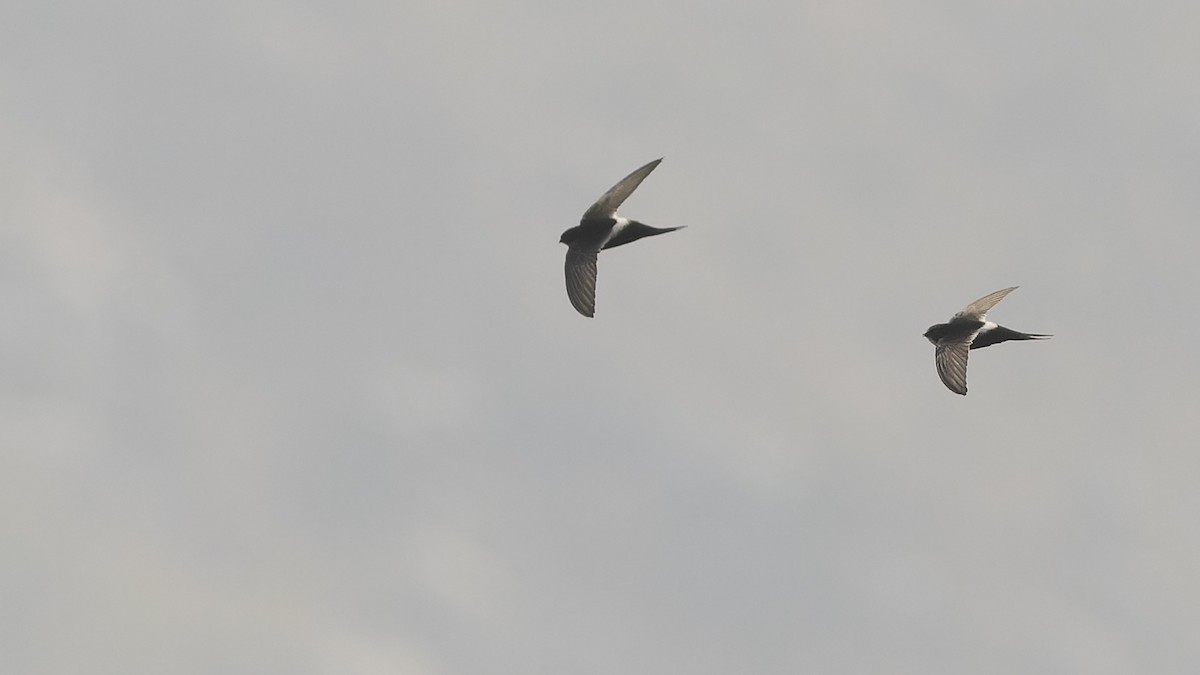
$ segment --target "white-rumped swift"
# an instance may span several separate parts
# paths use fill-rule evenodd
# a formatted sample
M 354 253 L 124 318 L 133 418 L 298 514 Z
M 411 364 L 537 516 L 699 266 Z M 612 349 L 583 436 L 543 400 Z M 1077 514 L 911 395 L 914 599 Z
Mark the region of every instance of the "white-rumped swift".
M 963 395 L 967 394 L 966 375 L 969 351 L 1010 340 L 1028 340 L 1052 337 L 1050 335 L 1019 332 L 999 325 L 986 319 L 987 312 L 1017 287 L 1011 287 L 994 292 L 975 301 L 953 316 L 948 322 L 932 326 L 923 334 L 935 347 L 935 362 L 940 379 L 952 392 Z
M 594 317 L 598 251 L 623 245 L 644 237 L 670 232 L 684 227 L 656 228 L 617 215 L 616 210 L 661 162 L 661 158 L 650 162 L 631 173 L 607 191 L 583 214 L 580 224 L 563 232 L 559 242 L 568 245 L 565 263 L 566 286 L 569 299 L 578 312 L 587 317 Z

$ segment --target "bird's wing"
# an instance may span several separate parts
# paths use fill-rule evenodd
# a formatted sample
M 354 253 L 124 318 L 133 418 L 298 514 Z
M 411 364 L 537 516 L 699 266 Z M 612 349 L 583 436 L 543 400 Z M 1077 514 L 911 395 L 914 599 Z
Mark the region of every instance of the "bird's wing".
M 940 379 L 952 392 L 965 396 L 967 392 L 967 367 L 970 344 L 970 340 L 965 341 L 939 342 L 935 348 L 935 358 L 936 366 Z
M 983 321 L 987 312 L 1017 287 L 1010 287 L 992 293 L 981 298 L 975 301 L 956 314 L 951 319 L 965 318 Z
M 569 247 L 566 255 L 565 268 L 566 287 L 569 298 L 573 306 L 583 315 L 587 317 L 594 317 L 595 294 L 597 273 L 597 261 L 598 251 L 594 249 L 582 249 L 575 247 Z
M 582 220 L 603 219 L 612 218 L 615 214 L 616 210 L 632 193 L 640 184 L 658 165 L 663 159 L 659 158 L 650 162 L 631 173 L 616 184 L 603 195 L 584 213 Z

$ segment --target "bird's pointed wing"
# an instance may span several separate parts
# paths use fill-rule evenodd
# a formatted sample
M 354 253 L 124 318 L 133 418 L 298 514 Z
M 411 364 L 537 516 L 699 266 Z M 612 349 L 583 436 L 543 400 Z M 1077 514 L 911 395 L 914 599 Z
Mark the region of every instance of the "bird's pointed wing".
M 1017 287 L 1010 287 L 992 293 L 981 298 L 975 301 L 956 314 L 951 319 L 965 318 L 983 321 L 987 312 Z
M 962 395 L 967 395 L 967 385 L 966 378 L 970 341 L 966 341 L 940 342 L 935 346 L 935 359 L 937 371 L 941 380 L 952 392 Z
M 582 220 L 603 219 L 614 217 L 617 208 L 625 201 L 640 184 L 658 165 L 663 159 L 659 158 L 650 162 L 631 173 L 616 184 L 597 200 L 583 215 Z
M 570 247 L 567 252 L 565 266 L 566 289 L 572 305 L 583 315 L 587 317 L 594 317 L 594 312 L 598 251 L 594 249 L 582 249 L 575 247 Z

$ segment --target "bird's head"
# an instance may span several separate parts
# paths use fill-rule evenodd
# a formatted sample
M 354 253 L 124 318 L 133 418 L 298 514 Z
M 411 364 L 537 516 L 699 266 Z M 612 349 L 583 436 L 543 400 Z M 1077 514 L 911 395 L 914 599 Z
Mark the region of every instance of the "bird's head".
M 569 245 L 579 237 L 579 225 L 566 230 L 562 234 L 560 238 L 560 243 Z

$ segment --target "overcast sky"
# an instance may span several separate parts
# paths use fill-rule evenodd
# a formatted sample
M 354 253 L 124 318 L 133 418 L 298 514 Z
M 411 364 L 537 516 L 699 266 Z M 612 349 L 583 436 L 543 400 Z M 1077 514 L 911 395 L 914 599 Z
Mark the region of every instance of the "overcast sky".
M 1200 189 L 1200 5 L 1190 2 L 769 2 L 191 1 L 16 0 L 0 5 L 0 658 L 6 674 L 361 674 L 964 673 L 1200 673 L 1200 315 Z M 596 318 L 578 316 L 564 294 L 562 233 L 616 180 L 653 158 L 666 158 L 621 211 L 653 226 L 688 228 L 601 254 Z M 966 398 L 940 384 L 924 330 L 986 293 L 1019 285 L 988 317 L 1012 328 L 1056 336 L 973 352 Z

